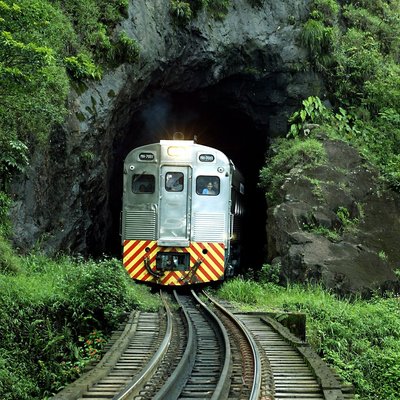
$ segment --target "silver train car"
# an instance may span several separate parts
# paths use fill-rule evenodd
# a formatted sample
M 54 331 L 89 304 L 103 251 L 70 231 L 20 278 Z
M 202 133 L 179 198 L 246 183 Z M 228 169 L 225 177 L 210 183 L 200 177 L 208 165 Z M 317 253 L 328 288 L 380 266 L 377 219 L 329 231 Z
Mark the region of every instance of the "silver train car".
M 130 276 L 135 280 L 167 286 L 189 285 L 223 280 L 227 276 L 233 275 L 240 262 L 240 228 L 243 211 L 244 182 L 242 176 L 231 161 L 221 151 L 187 140 L 163 140 L 158 143 L 146 145 L 132 150 L 127 156 L 124 163 L 123 202 L 121 230 L 123 253 L 123 263 Z

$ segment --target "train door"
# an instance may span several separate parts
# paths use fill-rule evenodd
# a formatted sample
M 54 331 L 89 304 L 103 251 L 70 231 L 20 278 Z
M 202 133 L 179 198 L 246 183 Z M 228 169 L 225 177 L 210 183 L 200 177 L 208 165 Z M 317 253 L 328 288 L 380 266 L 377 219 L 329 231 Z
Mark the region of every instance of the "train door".
M 161 167 L 160 192 L 159 227 L 160 227 L 158 244 L 161 246 L 172 246 L 187 247 L 189 244 L 189 229 L 190 223 L 189 219 L 190 211 L 190 204 L 188 200 L 191 195 L 191 168 L 182 166 L 165 166 Z

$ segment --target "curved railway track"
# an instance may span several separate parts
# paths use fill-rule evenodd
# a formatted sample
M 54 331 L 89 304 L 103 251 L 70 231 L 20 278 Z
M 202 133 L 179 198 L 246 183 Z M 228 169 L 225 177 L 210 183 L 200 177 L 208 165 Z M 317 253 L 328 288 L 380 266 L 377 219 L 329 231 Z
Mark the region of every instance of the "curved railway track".
M 173 400 L 177 399 L 250 400 L 326 399 L 330 400 L 351 399 L 352 395 L 346 392 L 327 366 L 310 349 L 306 344 L 293 336 L 277 323 L 263 314 L 240 314 L 221 305 L 204 293 L 201 300 L 195 291 L 185 294 L 174 293 L 174 299 L 161 292 L 165 310 L 158 313 L 133 313 L 122 331 L 117 332 L 115 340 L 107 353 L 95 368 L 54 396 L 57 400 L 100 399 Z M 174 300 L 178 306 L 169 306 Z

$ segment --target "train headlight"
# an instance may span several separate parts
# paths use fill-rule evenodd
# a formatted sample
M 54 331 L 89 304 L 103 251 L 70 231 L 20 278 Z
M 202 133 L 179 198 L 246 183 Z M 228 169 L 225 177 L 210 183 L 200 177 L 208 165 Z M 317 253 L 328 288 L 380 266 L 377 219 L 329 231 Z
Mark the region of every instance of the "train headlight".
M 167 154 L 172 157 L 182 159 L 186 157 L 186 149 L 185 147 L 177 146 L 169 146 L 167 150 Z

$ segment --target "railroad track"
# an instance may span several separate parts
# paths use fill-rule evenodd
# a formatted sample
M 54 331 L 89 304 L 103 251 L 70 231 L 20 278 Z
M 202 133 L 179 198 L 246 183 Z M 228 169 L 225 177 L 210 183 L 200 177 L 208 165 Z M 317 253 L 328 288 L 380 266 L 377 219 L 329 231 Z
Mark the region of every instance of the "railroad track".
M 128 322 L 102 360 L 95 368 L 59 393 L 53 398 L 58 400 L 101 399 L 172 400 L 176 399 L 251 400 L 325 399 L 330 400 L 351 399 L 351 393 L 347 393 L 329 369 L 306 344 L 292 335 L 272 319 L 263 314 L 244 314 L 229 310 L 203 293 L 202 299 L 193 291 L 186 294 L 174 293 L 173 299 L 162 293 L 164 310 L 159 313 L 133 313 Z M 174 300 L 179 307 L 169 307 Z

